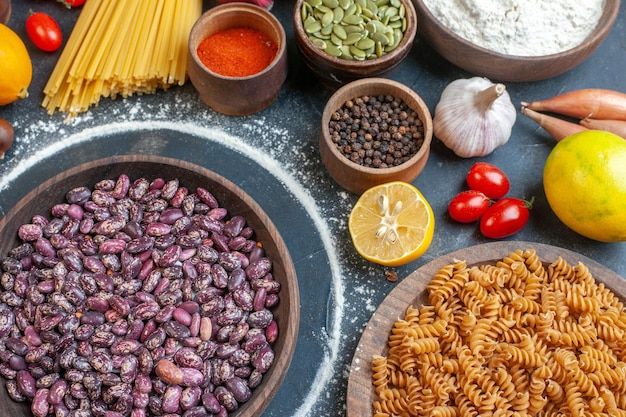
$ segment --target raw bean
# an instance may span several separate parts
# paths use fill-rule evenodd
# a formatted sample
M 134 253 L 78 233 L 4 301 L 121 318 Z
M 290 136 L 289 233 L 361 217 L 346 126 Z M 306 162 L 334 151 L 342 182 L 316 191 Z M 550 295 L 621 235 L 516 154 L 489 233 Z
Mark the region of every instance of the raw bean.
M 274 359 L 274 352 L 269 346 L 265 346 L 254 354 L 252 359 L 252 363 L 255 369 L 262 373 L 267 372 L 272 364 Z
M 202 393 L 202 389 L 199 387 L 188 387 L 183 390 L 180 399 L 180 405 L 183 410 L 189 410 L 195 407 L 199 404 L 201 397 Z
M 17 402 L 22 402 L 26 401 L 27 398 L 20 392 L 16 381 L 14 380 L 8 380 L 5 384 L 8 393 L 10 398 L 14 401 Z
M 265 330 L 265 335 L 268 342 L 268 343 L 273 344 L 278 338 L 279 333 L 278 326 L 277 322 L 274 320 L 272 320 Z
M 173 310 L 173 314 L 172 315 L 175 320 L 181 324 L 185 326 L 190 326 L 192 321 L 192 317 L 190 313 L 186 310 L 182 308 L 178 307 Z
M 256 260 L 250 262 L 249 266 L 246 269 L 246 274 L 249 280 L 258 279 L 263 277 L 272 269 L 272 264 L 269 258 L 263 257 Z
M 49 408 L 48 397 L 47 399 L 49 390 L 45 388 L 40 388 L 36 393 L 32 401 L 31 408 L 32 413 L 36 417 L 47 417 Z
M 249 314 L 247 321 L 249 325 L 253 328 L 265 328 L 269 325 L 273 318 L 272 314 L 268 309 L 264 309 L 259 311 L 255 311 Z
M 168 384 L 177 385 L 183 383 L 183 371 L 176 365 L 172 362 L 166 359 L 162 359 L 156 364 L 155 371 L 158 377 L 164 382 Z
M 162 404 L 162 411 L 169 413 L 173 413 L 177 411 L 179 407 L 180 400 L 182 395 L 182 388 L 178 385 L 169 385 L 163 395 Z
M 34 398 L 37 390 L 35 380 L 29 371 L 25 370 L 21 370 L 17 372 L 16 377 L 17 386 L 21 394 L 30 399 Z
M 239 403 L 244 403 L 251 398 L 252 394 L 249 388 L 245 382 L 241 378 L 237 377 L 233 377 L 225 382 L 226 387 L 232 394 Z
M 220 404 L 230 412 L 236 411 L 238 409 L 238 405 L 237 401 L 232 393 L 228 389 L 223 386 L 218 386 L 215 390 L 215 395 Z

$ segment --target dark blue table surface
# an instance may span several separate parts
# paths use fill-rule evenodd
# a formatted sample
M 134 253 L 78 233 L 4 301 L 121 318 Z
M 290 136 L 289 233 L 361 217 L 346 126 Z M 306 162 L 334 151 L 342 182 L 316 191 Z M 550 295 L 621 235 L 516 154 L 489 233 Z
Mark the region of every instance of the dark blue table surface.
M 48 115 L 41 106 L 42 90 L 60 53 L 41 53 L 27 41 L 35 72 L 28 99 L 0 108 L 0 117 L 9 120 L 15 128 L 15 143 L 0 162 L 0 218 L 25 194 L 52 175 L 82 162 L 117 154 L 142 153 L 176 157 L 208 167 L 236 183 L 251 195 L 273 219 L 287 244 L 297 270 L 302 300 L 300 331 L 295 355 L 285 382 L 263 416 L 309 415 L 344 416 L 350 362 L 365 324 L 394 285 L 385 279 L 386 268 L 368 263 L 354 252 L 347 230 L 347 216 L 357 197 L 341 189 L 326 173 L 317 149 L 321 111 L 333 91 L 324 88 L 303 64 L 295 44 L 291 20 L 294 2 L 278 0 L 272 10 L 284 26 L 288 37 L 289 75 L 276 102 L 260 113 L 244 118 L 223 116 L 204 106 L 190 83 L 154 94 L 113 100 L 103 99 L 100 105 L 68 122 L 63 114 Z M 510 195 L 536 198 L 528 227 L 508 240 L 538 242 L 573 250 L 626 277 L 626 243 L 600 243 L 577 235 L 560 223 L 547 204 L 542 186 L 543 163 L 555 143 L 543 130 L 519 113 L 509 142 L 485 158 L 460 159 L 435 139 L 425 171 L 414 182 L 432 205 L 436 218 L 435 238 L 425 256 L 407 265 L 394 269 L 401 280 L 421 265 L 455 250 L 487 242 L 474 225 L 459 225 L 449 218 L 446 211 L 449 200 L 464 187 L 464 174 L 477 159 L 487 161 L 503 168 L 512 181 Z M 626 13 L 622 7 L 615 25 L 603 45 L 585 62 L 561 76 L 535 83 L 507 83 L 507 88 L 515 105 L 579 88 L 596 87 L 626 91 L 626 37 L 625 33 Z M 443 88 L 452 80 L 473 76 L 441 59 L 418 35 L 409 57 L 388 77 L 403 83 L 419 93 L 433 112 Z M 24 22 L 30 10 L 48 12 L 59 21 L 67 38 L 79 11 L 66 9 L 52 0 L 15 0 L 9 25 L 26 41 Z M 216 3 L 205 2 L 205 10 Z

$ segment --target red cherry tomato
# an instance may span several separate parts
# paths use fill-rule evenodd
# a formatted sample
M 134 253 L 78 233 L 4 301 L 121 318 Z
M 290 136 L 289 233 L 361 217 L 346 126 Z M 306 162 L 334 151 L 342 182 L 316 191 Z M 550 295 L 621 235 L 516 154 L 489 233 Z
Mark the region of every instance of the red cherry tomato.
M 26 21 L 26 30 L 29 37 L 35 46 L 44 51 L 49 52 L 53 52 L 60 48 L 62 41 L 62 34 L 59 24 L 50 16 L 41 12 L 37 12 L 31 14 Z
M 504 198 L 497 201 L 487 209 L 480 221 L 480 230 L 483 235 L 489 238 L 498 239 L 510 236 L 520 231 L 527 224 L 530 214 L 530 210 L 532 207 L 532 201 L 527 201 L 516 198 Z
M 450 202 L 448 207 L 448 211 L 451 217 L 455 220 L 462 223 L 469 223 L 478 220 L 485 212 L 488 209 L 490 201 L 482 192 L 474 190 L 467 190 L 456 195 Z
M 509 180 L 502 170 L 491 164 L 484 162 L 476 162 L 470 169 L 466 177 L 467 183 L 471 189 L 480 191 L 486 195 L 489 199 L 498 199 L 504 197 L 509 190 L 510 186 Z
M 85 2 L 87 0 L 58 0 L 61 2 L 69 8 L 73 7 L 77 7 L 82 6 Z

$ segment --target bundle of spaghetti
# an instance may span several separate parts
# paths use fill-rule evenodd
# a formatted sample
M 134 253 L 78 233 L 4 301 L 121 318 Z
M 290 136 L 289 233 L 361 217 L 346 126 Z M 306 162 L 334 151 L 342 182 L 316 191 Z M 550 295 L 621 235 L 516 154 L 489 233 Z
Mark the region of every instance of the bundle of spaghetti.
M 187 76 L 188 40 L 192 26 L 202 13 L 202 0 L 91 0 L 85 3 L 55 67 L 45 87 L 42 105 L 52 115 L 56 110 L 67 113 L 72 117 L 97 105 L 102 97 L 115 98 L 120 95 L 125 98 L 137 94 L 150 94 L 159 89 L 166 89 L 173 85 L 184 85 Z

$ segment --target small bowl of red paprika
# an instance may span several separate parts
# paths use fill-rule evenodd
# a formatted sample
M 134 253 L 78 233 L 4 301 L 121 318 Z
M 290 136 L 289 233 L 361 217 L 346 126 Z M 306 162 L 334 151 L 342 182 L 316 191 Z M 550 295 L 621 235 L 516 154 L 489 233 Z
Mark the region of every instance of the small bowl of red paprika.
M 270 105 L 278 95 L 287 75 L 286 34 L 281 24 L 271 12 L 259 6 L 238 2 L 215 6 L 204 13 L 193 26 L 189 40 L 188 72 L 190 80 L 205 103 L 214 110 L 226 115 L 237 116 L 245 116 L 261 111 Z

